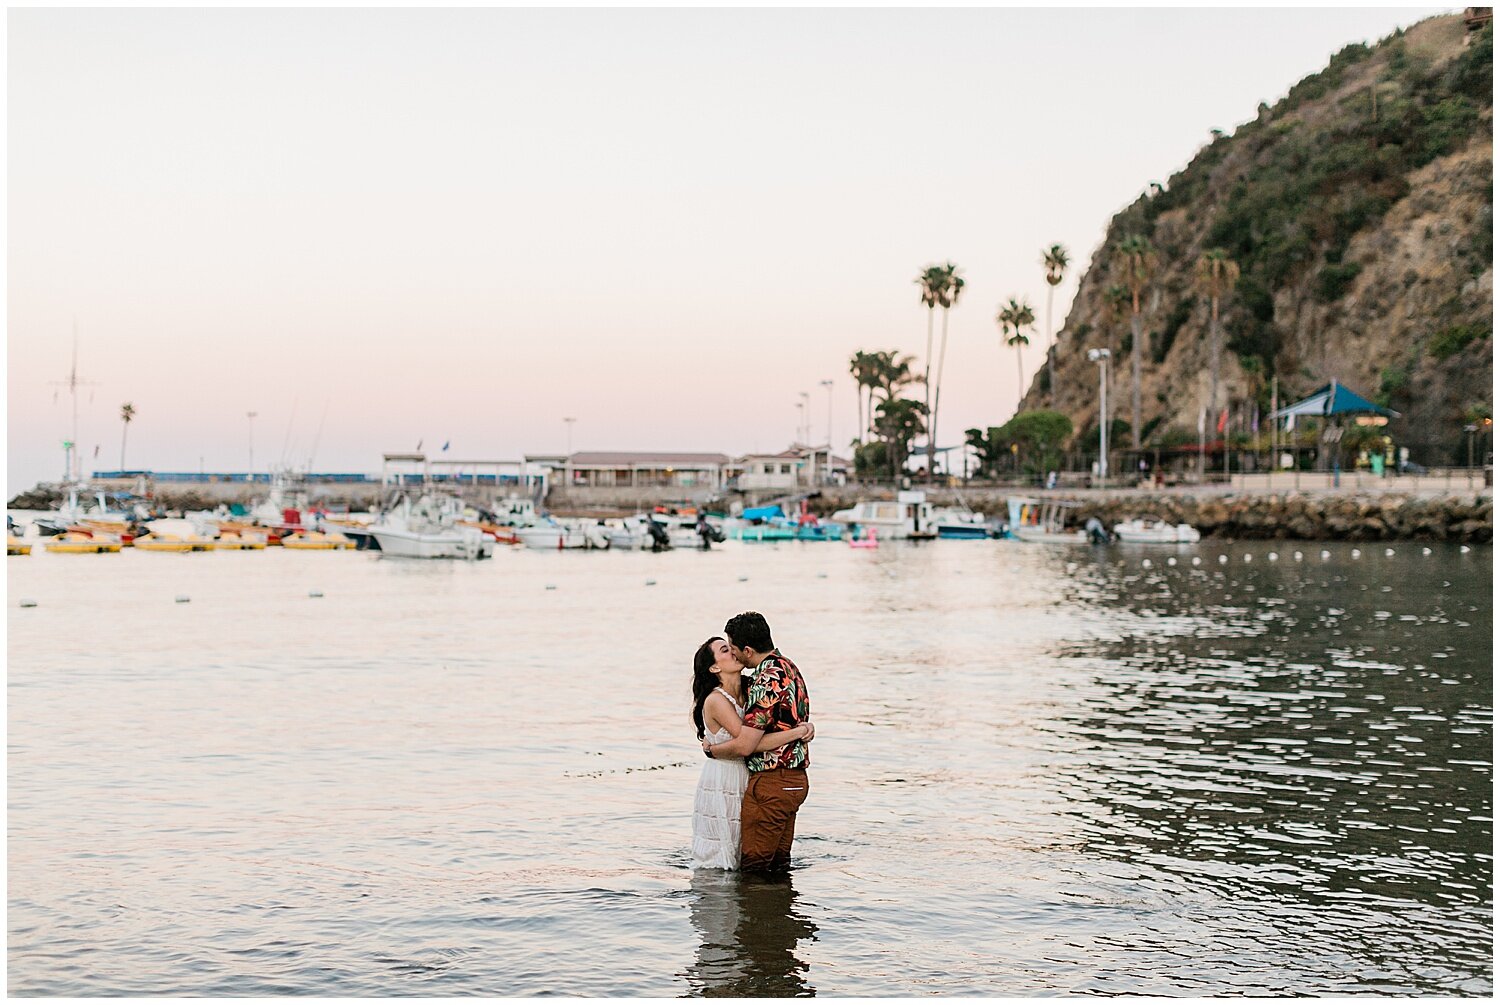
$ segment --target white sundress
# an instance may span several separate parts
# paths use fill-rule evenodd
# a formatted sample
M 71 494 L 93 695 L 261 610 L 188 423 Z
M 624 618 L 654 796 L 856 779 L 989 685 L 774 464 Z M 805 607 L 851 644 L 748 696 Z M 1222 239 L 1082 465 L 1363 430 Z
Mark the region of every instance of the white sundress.
M 739 868 L 741 835 L 740 817 L 742 797 L 747 786 L 749 773 L 744 760 L 740 758 L 717 758 L 705 760 L 695 794 L 692 831 L 692 867 L 696 869 L 713 869 L 734 870 Z M 727 729 L 722 728 L 704 737 L 711 743 L 726 743 L 732 737 Z M 715 688 L 729 699 L 737 715 L 743 715 L 743 708 L 721 688 Z

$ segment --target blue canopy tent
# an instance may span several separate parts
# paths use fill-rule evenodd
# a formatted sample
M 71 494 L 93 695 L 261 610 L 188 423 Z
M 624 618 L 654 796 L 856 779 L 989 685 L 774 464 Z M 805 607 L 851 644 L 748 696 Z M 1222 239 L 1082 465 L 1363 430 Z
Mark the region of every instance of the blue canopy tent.
M 1326 469 L 1326 452 L 1331 436 L 1335 442 L 1342 436 L 1342 429 L 1330 434 L 1326 429 L 1328 419 L 1332 419 L 1334 425 L 1341 426 L 1344 416 L 1377 416 L 1387 418 L 1399 417 L 1400 413 L 1372 402 L 1333 380 L 1302 400 L 1274 412 L 1270 417 L 1272 422 L 1285 418 L 1287 431 L 1293 430 L 1298 416 L 1314 416 L 1325 418 L 1325 434 L 1319 441 L 1319 469 Z M 1338 484 L 1338 462 L 1336 454 L 1333 461 L 1334 485 Z
M 1298 416 L 1378 415 L 1388 417 L 1399 417 L 1400 413 L 1373 403 L 1334 380 L 1320 388 L 1307 398 L 1272 413 L 1271 419 L 1289 418 L 1289 429 Z

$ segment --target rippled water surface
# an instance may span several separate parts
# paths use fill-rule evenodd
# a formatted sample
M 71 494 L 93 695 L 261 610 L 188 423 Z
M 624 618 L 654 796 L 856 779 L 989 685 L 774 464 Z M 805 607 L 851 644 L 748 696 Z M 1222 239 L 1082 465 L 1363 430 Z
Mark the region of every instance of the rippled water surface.
M 9 992 L 16 994 L 921 995 L 931 993 L 1492 993 L 1491 551 L 1331 545 L 1205 545 L 1172 551 L 944 541 L 863 552 L 831 544 L 727 545 L 712 554 L 505 553 L 484 564 L 407 563 L 361 553 L 126 554 L 9 558 Z M 689 660 L 696 645 L 744 608 L 760 609 L 807 678 L 819 731 L 789 886 L 692 873 L 687 867 L 691 799 L 702 760 L 687 719 Z

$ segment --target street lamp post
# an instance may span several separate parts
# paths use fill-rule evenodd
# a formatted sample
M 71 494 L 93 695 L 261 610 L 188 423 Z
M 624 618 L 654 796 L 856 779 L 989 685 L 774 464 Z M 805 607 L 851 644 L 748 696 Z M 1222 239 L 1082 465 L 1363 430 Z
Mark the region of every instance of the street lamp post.
M 827 402 L 828 406 L 827 419 L 827 452 L 825 476 L 825 483 L 830 483 L 832 479 L 832 404 L 834 381 L 830 379 L 820 380 L 820 384 L 827 392 Z
M 1475 435 L 1479 428 L 1477 424 L 1468 424 L 1464 426 L 1464 430 L 1468 435 L 1468 452 L 1467 483 L 1471 488 L 1473 483 L 1474 465 Z
M 1101 487 L 1108 470 L 1107 421 L 1107 374 L 1111 351 L 1106 348 L 1089 349 L 1087 355 L 1089 360 L 1098 364 L 1100 376 L 1099 395 L 1100 407 L 1099 428 L 1099 477 Z
M 258 414 L 256 411 L 247 411 L 247 417 L 249 444 L 249 465 L 247 475 L 247 481 L 253 481 L 254 474 L 253 451 L 253 423 Z

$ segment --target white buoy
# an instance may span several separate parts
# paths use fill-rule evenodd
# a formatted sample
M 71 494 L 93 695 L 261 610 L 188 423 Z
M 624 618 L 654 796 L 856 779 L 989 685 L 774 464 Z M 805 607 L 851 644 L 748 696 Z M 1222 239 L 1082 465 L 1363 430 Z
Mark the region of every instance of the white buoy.
M 1201 557 L 1195 555 L 1192 559 L 1192 565 L 1196 567 L 1201 565 Z
M 175 598 L 175 602 L 179 604 L 190 603 L 190 597 L 186 595 L 177 595 Z
M 33 608 L 37 606 L 37 602 L 33 599 L 21 599 L 19 602 L 19 607 L 24 608 Z
M 1429 547 L 1422 547 L 1422 554 L 1425 556 L 1430 556 L 1432 552 Z
M 1357 548 L 1351 550 L 1351 558 L 1357 559 L 1361 557 L 1361 551 Z
M 1269 561 L 1273 562 L 1277 561 L 1279 557 L 1277 552 L 1270 552 L 1267 557 Z
M 1460 547 L 1460 552 L 1465 555 L 1471 551 L 1470 547 L 1466 545 Z
M 1293 556 L 1295 561 L 1300 562 L 1303 560 L 1303 553 L 1300 551 L 1295 551 Z
M 308 594 L 309 598 L 322 598 L 324 594 L 321 590 L 310 590 Z
M 1222 555 L 1222 553 L 1219 557 L 1219 564 L 1226 564 L 1229 560 L 1227 555 Z
M 1320 552 L 1320 558 L 1326 561 L 1330 558 L 1330 551 L 1324 550 Z
M 1169 557 L 1167 560 L 1167 564 L 1170 566 L 1175 566 L 1177 563 L 1177 559 L 1174 557 Z
M 1252 556 L 1248 553 L 1243 556 L 1243 561 L 1248 564 L 1252 561 Z
M 1153 565 L 1150 559 L 1144 559 L 1142 562 L 1142 568 L 1149 568 Z

